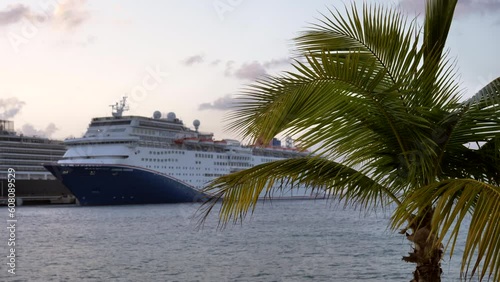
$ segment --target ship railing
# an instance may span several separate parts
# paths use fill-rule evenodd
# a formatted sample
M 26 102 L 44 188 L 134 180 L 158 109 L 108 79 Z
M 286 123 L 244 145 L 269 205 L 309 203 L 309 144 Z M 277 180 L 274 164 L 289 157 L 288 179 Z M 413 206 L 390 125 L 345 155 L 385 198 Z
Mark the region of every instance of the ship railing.
M 139 141 L 139 138 L 135 136 L 112 136 L 108 134 L 106 135 L 101 134 L 94 137 L 69 138 L 65 139 L 64 142 L 66 144 L 75 144 L 84 143 L 82 144 L 91 143 L 95 143 L 116 142 L 120 143 L 127 142 L 135 142 Z
M 138 143 L 140 146 L 157 148 L 174 149 L 179 149 L 183 147 L 176 144 L 171 144 L 159 142 L 145 141 L 139 141 Z
M 32 172 L 28 173 L 24 173 L 17 171 L 16 172 L 16 180 L 41 180 L 54 179 L 48 171 L 38 173 Z M 3 173 L 0 173 L 0 179 L 5 179 L 7 178 L 7 174 Z

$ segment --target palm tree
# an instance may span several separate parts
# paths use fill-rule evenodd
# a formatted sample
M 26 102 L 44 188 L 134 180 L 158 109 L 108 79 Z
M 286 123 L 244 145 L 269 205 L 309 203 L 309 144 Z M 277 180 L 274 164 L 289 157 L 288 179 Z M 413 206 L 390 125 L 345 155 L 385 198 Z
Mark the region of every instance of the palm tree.
M 445 245 L 451 256 L 464 219 L 470 220 L 461 270 L 468 276 L 491 277 L 498 282 L 500 276 L 500 77 L 493 81 L 468 100 L 463 101 L 452 62 L 446 56 L 445 43 L 451 24 L 457 0 L 428 0 L 423 28 L 414 20 L 409 21 L 400 11 L 380 6 L 363 5 L 361 14 L 355 4 L 346 8 L 347 16 L 335 9 L 295 40 L 299 57 L 293 64 L 295 71 L 261 79 L 245 89 L 237 99 L 237 108 L 230 115 L 229 128 L 252 142 L 267 142 L 278 134 L 294 135 L 304 148 L 322 147 L 309 156 L 267 163 L 217 179 L 205 190 L 215 196 L 205 206 L 207 215 L 218 200 L 223 200 L 219 213 L 222 224 L 240 220 L 255 207 L 260 193 L 271 193 L 277 183 L 304 185 L 313 189 L 324 189 L 336 198 L 368 208 L 391 205 L 396 206 L 391 219 L 391 228 L 401 230 L 413 244 L 414 251 L 402 260 L 416 264 L 413 281 L 440 281 L 441 272 L 440 263 Z

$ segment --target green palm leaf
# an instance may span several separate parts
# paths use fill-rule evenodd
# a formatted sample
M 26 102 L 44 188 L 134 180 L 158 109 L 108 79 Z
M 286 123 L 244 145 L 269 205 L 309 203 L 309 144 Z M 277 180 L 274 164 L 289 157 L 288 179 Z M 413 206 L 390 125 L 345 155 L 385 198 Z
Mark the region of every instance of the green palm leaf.
M 309 156 L 265 163 L 251 168 L 218 178 L 203 191 L 212 196 L 211 200 L 205 203 L 205 209 L 210 210 L 217 201 L 222 200 L 222 207 L 220 211 L 222 225 L 230 221 L 235 222 L 244 218 L 249 210 L 253 211 L 260 196 L 264 195 L 271 200 L 273 195 L 287 189 L 292 190 L 299 186 L 303 186 L 310 190 L 311 194 L 320 197 L 333 197 L 344 200 L 346 204 L 351 203 L 359 204 L 366 208 L 381 205 L 386 205 L 392 201 L 400 202 L 391 191 L 360 172 L 336 162 L 317 157 Z
M 417 43 L 420 35 L 413 22 L 408 23 L 404 15 L 397 11 L 378 6 L 371 7 L 363 4 L 362 20 L 355 3 L 349 11 L 346 7 L 347 16 L 343 17 L 338 10 L 330 11 L 330 18 L 325 15 L 320 24 L 316 25 L 311 29 L 296 39 L 298 49 L 303 52 L 319 56 L 325 51 L 344 53 L 360 52 L 375 60 L 388 79 L 394 84 L 403 83 L 407 73 L 407 69 L 415 69 L 422 55 L 417 48 Z
M 500 119 L 499 115 L 500 111 L 500 78 L 497 78 L 484 87 L 479 92 L 469 99 L 461 104 L 463 108 L 461 112 L 457 113 L 460 117 L 460 121 L 454 131 L 452 142 L 460 143 L 464 144 L 470 142 L 474 142 L 487 141 L 497 136 L 500 131 Z
M 455 111 L 448 115 L 440 122 L 439 127 L 441 131 L 435 135 L 441 145 L 441 156 L 436 167 L 440 167 L 444 175 L 460 178 L 472 178 L 492 183 L 499 183 L 500 163 L 500 145 L 499 141 L 500 135 L 500 78 L 497 78 L 482 89 L 476 95 L 459 105 Z

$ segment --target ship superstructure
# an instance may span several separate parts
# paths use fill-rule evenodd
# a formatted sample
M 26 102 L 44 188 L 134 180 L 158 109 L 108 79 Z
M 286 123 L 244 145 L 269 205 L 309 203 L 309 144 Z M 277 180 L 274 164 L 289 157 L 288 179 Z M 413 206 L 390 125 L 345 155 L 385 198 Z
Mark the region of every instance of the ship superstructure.
M 28 199 L 38 203 L 45 199 L 50 200 L 56 197 L 72 198 L 72 196 L 68 189 L 63 186 L 60 182 L 43 167 L 42 163 L 55 162 L 61 159 L 66 150 L 63 141 L 53 140 L 47 138 L 34 136 L 26 136 L 22 134 L 17 134 L 14 130 L 14 122 L 6 120 L 0 120 L 0 197 L 7 197 L 7 176 L 9 169 L 15 170 L 15 194 L 18 200 L 24 199 Z
M 172 112 L 163 117 L 159 111 L 155 111 L 152 118 L 137 116 L 126 116 L 122 114 L 126 108 L 126 98 L 113 106 L 112 117 L 93 118 L 83 137 L 64 140 L 68 149 L 63 158 L 55 164 L 45 166 L 70 189 L 82 205 L 133 204 L 153 203 L 186 202 L 202 200 L 204 196 L 200 191 L 213 179 L 233 172 L 249 168 L 258 164 L 279 159 L 297 157 L 308 153 L 294 149 L 288 140 L 288 147 L 281 147 L 278 140 L 274 140 L 274 146 L 261 147 L 242 146 L 239 141 L 230 139 L 214 140 L 212 133 L 203 133 L 199 131 L 200 122 L 196 119 L 193 123 L 194 129 L 189 128 Z

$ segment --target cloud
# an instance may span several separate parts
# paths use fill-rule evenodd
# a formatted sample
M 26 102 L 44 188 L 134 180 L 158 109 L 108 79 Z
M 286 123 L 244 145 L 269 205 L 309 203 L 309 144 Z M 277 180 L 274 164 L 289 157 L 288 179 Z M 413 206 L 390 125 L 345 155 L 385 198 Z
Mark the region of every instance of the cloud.
M 187 66 L 192 66 L 190 65 L 198 64 L 204 62 L 204 56 L 199 54 L 197 55 L 195 55 L 188 57 L 184 60 L 183 59 L 183 64 Z
M 496 0 L 460 0 L 457 5 L 456 12 L 457 16 L 464 16 L 472 14 L 478 13 L 482 15 L 489 14 L 497 16 L 500 9 L 500 1 Z
M 211 103 L 204 103 L 200 104 L 198 109 L 201 110 L 207 110 L 211 109 L 216 110 L 226 110 L 231 109 L 234 104 L 234 100 L 232 99 L 230 95 L 224 95 L 226 96 L 217 99 Z
M 500 0 L 460 0 L 457 4 L 455 14 L 456 18 L 462 17 L 474 14 L 479 14 L 483 15 L 487 14 L 496 15 L 500 9 Z M 401 0 L 399 4 L 401 8 L 410 12 L 415 12 L 422 16 L 425 14 L 425 1 L 419 0 Z
M 265 67 L 260 63 L 258 61 L 254 61 L 251 63 L 245 63 L 239 68 L 234 72 L 234 76 L 240 79 L 246 79 L 253 80 L 267 74 Z
M 16 98 L 8 98 L 6 99 L 0 99 L 0 119 L 10 119 L 17 115 L 25 104 L 24 102 L 19 100 Z
M 86 8 L 87 0 L 66 0 L 59 3 L 55 9 L 53 15 L 53 20 L 55 25 L 65 30 L 70 30 L 81 25 L 84 22 L 90 18 L 90 13 Z
M 86 39 L 80 43 L 81 45 L 81 46 L 85 47 L 87 46 L 95 43 L 97 39 L 97 37 L 92 35 L 88 35 Z
M 225 65 L 225 69 L 224 74 L 226 77 L 232 76 L 233 66 L 235 62 L 231 60 L 229 61 L 227 61 Z
M 216 66 L 222 61 L 219 59 L 217 59 L 213 61 L 209 64 L 212 66 Z
M 54 1 L 57 3 L 53 10 L 47 10 L 41 9 L 38 11 L 33 11 L 30 7 L 19 4 L 7 6 L 4 10 L 0 10 L 0 26 L 4 26 L 18 23 L 27 18 L 32 24 L 41 24 L 45 22 L 53 22 L 54 27 L 66 30 L 71 30 L 81 25 L 90 18 L 90 13 L 86 8 L 87 4 L 87 0 L 62 0 L 60 1 Z
M 13 24 L 18 22 L 24 17 L 31 17 L 31 12 L 29 8 L 21 4 L 15 4 L 17 5 L 13 5 L 7 6 L 7 7 L 4 11 L 0 11 L 0 26 L 2 25 L 6 25 Z
M 50 123 L 45 129 L 39 130 L 35 129 L 34 125 L 29 124 L 25 124 L 23 125 L 21 130 L 22 134 L 23 134 L 27 136 L 32 136 L 49 137 L 58 130 L 54 123 Z
M 281 58 L 279 59 L 273 59 L 269 61 L 263 63 L 263 65 L 266 69 L 281 66 L 286 65 L 290 65 L 290 59 L 288 58 Z
M 425 11 L 425 1 L 419 0 L 421 1 L 415 0 L 401 0 L 399 3 L 399 7 L 400 7 L 404 10 L 410 13 L 414 13 L 413 12 L 419 15 L 424 15 Z
M 225 73 L 224 71 L 225 76 L 233 76 L 240 79 L 254 80 L 267 74 L 269 69 L 285 65 L 290 65 L 290 60 L 287 58 L 282 58 L 278 59 L 273 59 L 269 61 L 265 61 L 263 62 L 255 61 L 248 63 L 249 62 L 244 63 L 234 71 L 234 62 L 229 60 L 226 64 Z
M 224 76 L 229 77 L 235 77 L 239 79 L 246 80 L 253 80 L 267 74 L 267 70 L 284 65 L 290 65 L 290 58 L 280 58 L 278 59 L 272 59 L 268 61 L 261 62 L 257 61 L 250 62 L 246 62 L 237 67 L 235 62 L 231 60 L 225 61 Z M 198 54 L 186 58 L 181 62 L 187 66 L 191 66 L 195 64 L 201 64 L 205 62 L 205 55 Z M 205 63 L 212 67 L 217 66 L 223 62 L 221 59 L 215 59 Z

